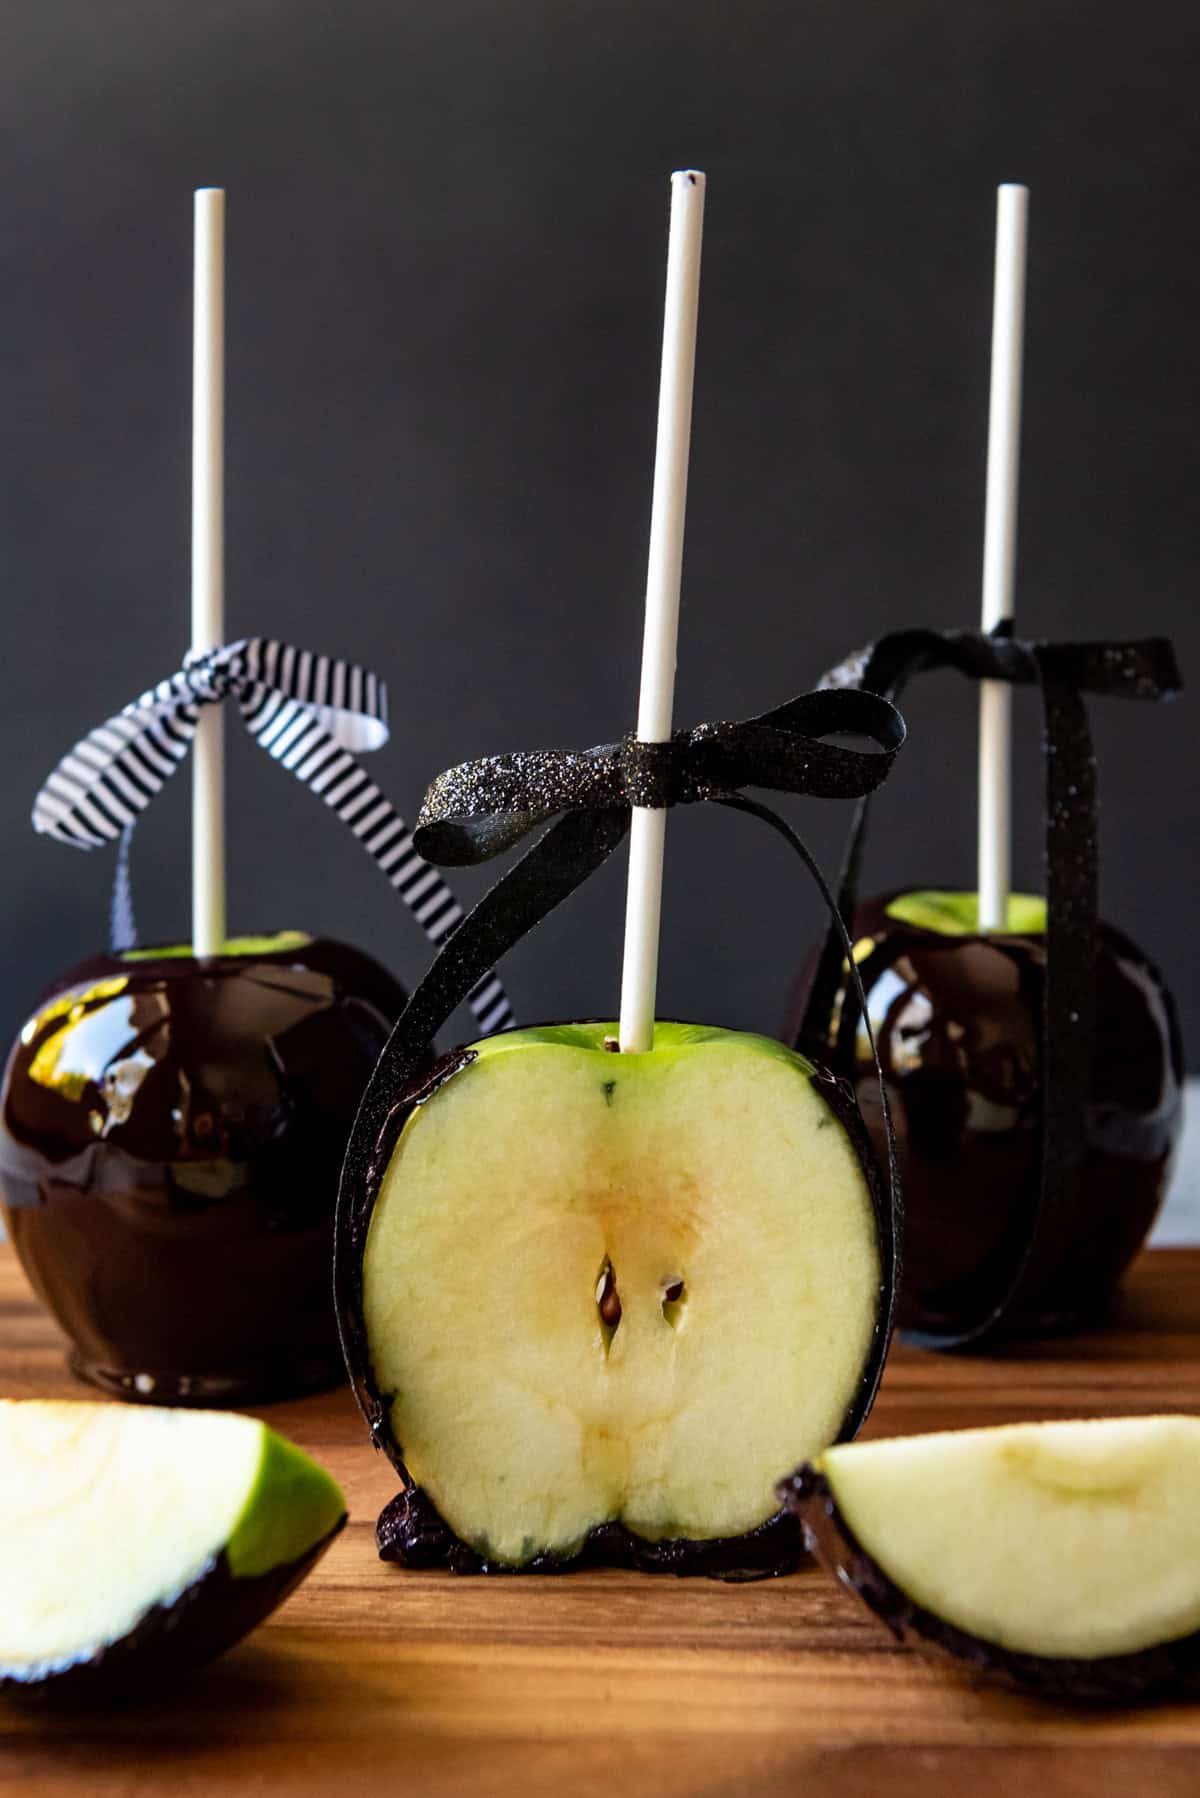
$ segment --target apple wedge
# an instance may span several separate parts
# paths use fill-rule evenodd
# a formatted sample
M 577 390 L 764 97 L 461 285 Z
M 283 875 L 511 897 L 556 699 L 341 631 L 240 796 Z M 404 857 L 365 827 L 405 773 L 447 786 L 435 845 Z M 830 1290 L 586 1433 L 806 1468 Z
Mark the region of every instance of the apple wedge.
M 386 1144 L 363 1175 L 370 1189 L 338 1236 L 338 1289 L 348 1365 L 374 1435 L 401 1473 L 407 1491 L 384 1518 L 380 1546 L 400 1561 L 494 1568 L 558 1567 L 584 1556 L 676 1571 L 780 1570 L 800 1553 L 796 1525 L 776 1526 L 778 1469 L 858 1428 L 879 1378 L 890 1319 L 893 1245 L 864 1134 L 840 1087 L 776 1041 L 717 1029 L 659 1022 L 650 1053 L 608 1053 L 614 1025 L 591 1023 L 514 1031 L 458 1052 L 396 1110 Z
M 47 1692 L 72 1698 L 135 1693 L 153 1681 L 157 1685 L 222 1651 L 260 1622 L 303 1578 L 345 1522 L 345 1502 L 334 1480 L 300 1450 L 257 1420 L 228 1413 L 136 1408 L 80 1402 L 0 1401 L 0 1692 L 8 1697 Z
M 1034 1690 L 1070 1698 L 1128 1700 L 1200 1682 L 1200 1420 L 1185 1415 L 1011 1425 L 833 1446 L 779 1487 L 780 1498 L 800 1518 L 809 1549 L 902 1639 L 909 1634 Z

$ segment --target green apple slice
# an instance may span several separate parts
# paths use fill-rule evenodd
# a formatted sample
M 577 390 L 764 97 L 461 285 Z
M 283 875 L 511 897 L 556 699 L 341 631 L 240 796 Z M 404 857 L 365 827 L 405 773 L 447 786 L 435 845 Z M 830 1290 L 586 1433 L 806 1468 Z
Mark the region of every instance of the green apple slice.
M 886 905 L 887 916 L 937 934 L 952 936 L 975 935 L 980 933 L 978 893 L 973 891 L 920 890 L 899 894 Z M 1018 893 L 1009 893 L 1004 930 L 997 934 L 1044 935 L 1046 928 L 1046 900 L 1041 896 Z
M 615 1026 L 597 1023 L 516 1031 L 474 1045 L 473 1059 L 410 1113 L 384 1171 L 362 1259 L 362 1308 L 372 1384 L 385 1406 L 393 1456 L 460 1538 L 492 1564 L 521 1565 L 540 1555 L 571 1557 L 594 1527 L 617 1521 L 642 1539 L 726 1539 L 754 1530 L 779 1511 L 773 1488 L 780 1469 L 838 1437 L 878 1347 L 883 1262 L 870 1189 L 857 1149 L 802 1057 L 765 1037 L 659 1022 L 651 1053 L 606 1053 Z
M 1184 1642 L 1200 1630 L 1200 1419 L 1183 1415 L 1013 1425 L 836 1446 L 793 1480 L 789 1496 L 817 1553 L 897 1629 L 907 1625 L 979 1663 L 1006 1666 L 1032 1682 L 1070 1687 L 1116 1665 L 1132 1680 L 1146 1672 L 1134 1665 L 1145 1652 Z
M 142 1408 L 80 1402 L 0 1401 L 0 1691 L 31 1690 L 59 1682 L 132 1685 L 216 1654 L 260 1621 L 304 1575 L 345 1519 L 345 1502 L 334 1480 L 297 1448 L 256 1419 L 226 1413 Z

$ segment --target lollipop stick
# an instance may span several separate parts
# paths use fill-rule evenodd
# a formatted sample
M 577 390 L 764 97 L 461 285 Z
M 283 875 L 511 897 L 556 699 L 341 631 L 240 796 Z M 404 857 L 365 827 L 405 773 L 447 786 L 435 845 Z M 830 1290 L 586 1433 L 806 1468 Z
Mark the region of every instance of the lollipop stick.
M 224 508 L 224 243 L 225 197 L 222 189 L 201 189 L 195 193 L 192 532 L 192 649 L 202 653 L 219 645 L 224 639 L 223 544 Z M 197 958 L 221 952 L 226 938 L 225 900 L 224 761 L 223 714 L 219 704 L 201 707 L 193 754 L 193 949 Z
M 1020 185 L 1001 185 L 998 194 L 981 626 L 987 632 L 1013 617 L 1017 529 L 1028 190 Z M 1006 929 L 1010 886 L 1011 828 L 1011 687 L 1005 682 L 982 682 L 980 689 L 978 846 L 979 926 L 983 929 Z
M 643 742 L 665 742 L 671 735 L 691 423 L 705 183 L 703 173 L 684 171 L 673 174 L 662 360 L 637 737 Z M 634 807 L 632 813 L 619 1037 L 621 1051 L 646 1052 L 653 1046 L 666 809 Z

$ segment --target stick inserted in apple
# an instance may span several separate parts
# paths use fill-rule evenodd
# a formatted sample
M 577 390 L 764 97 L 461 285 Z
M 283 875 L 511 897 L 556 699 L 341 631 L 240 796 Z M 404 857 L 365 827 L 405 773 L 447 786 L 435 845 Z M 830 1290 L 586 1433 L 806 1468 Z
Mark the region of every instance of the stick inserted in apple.
M 1070 1034 L 1080 1019 L 1070 1006 L 1047 1056 L 1049 941 L 1045 898 L 1010 891 L 1011 680 L 980 680 L 978 888 L 891 892 L 858 905 L 850 922 L 857 964 L 892 1098 L 905 1197 L 906 1231 L 900 1322 L 940 1340 L 998 1331 L 1072 1326 L 1098 1313 L 1147 1234 L 1164 1197 L 1181 1124 L 1182 1060 L 1174 1004 L 1159 971 L 1121 931 L 1099 922 L 1085 998 L 1095 1008 L 1091 1042 L 1074 1051 Z M 999 188 L 982 593 L 982 630 L 994 638 L 1011 635 L 1014 606 L 1028 191 L 1008 184 Z M 864 1113 L 882 1142 L 873 1056 L 854 991 L 844 977 L 840 988 L 798 985 L 786 1033 L 854 1082 Z M 1079 779 L 1048 800 L 1048 832 L 1061 838 L 1062 888 L 1078 906 L 1095 874 L 1086 854 L 1066 840 L 1064 819 L 1091 798 L 1094 764 L 1087 755 Z M 1070 1086 L 1086 1111 L 1071 1168 L 1051 1170 L 1055 1245 L 1049 1243 L 1042 1192 L 1047 1118 L 1064 1111 Z M 878 645 L 892 695 L 923 665 L 924 644 L 906 648 L 899 633 Z M 1015 1291 L 1012 1274 L 1036 1233 L 1045 1249 L 1043 1273 Z M 1072 746 L 1046 732 L 1048 765 Z M 1121 667 L 1121 646 L 1111 646 L 1108 666 Z
M 780 1468 L 856 1429 L 872 1397 L 886 1345 L 888 1225 L 853 1107 L 798 1054 L 760 1035 L 654 1020 L 665 810 L 634 805 L 620 1023 L 564 1023 L 502 1035 L 451 1056 L 415 1102 L 393 1116 L 338 1238 L 344 1338 L 352 1375 L 377 1439 L 401 1473 L 405 1489 L 380 1520 L 381 1551 L 403 1563 L 492 1570 L 560 1567 L 588 1558 L 680 1572 L 776 1571 L 795 1563 L 800 1543 L 774 1492 Z M 695 348 L 704 176 L 690 170 L 673 176 L 664 343 L 638 737 L 652 743 L 670 739 Z

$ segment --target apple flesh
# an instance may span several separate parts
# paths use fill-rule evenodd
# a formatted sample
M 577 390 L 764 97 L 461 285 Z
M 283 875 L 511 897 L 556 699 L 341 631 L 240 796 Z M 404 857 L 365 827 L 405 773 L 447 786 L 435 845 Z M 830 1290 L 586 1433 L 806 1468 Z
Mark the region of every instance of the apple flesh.
M 473 1045 L 409 1109 L 389 1152 L 376 1157 L 376 1189 L 361 1258 L 339 1232 L 339 1287 L 345 1300 L 344 1339 L 361 1401 L 409 1490 L 384 1544 L 403 1560 L 405 1535 L 418 1553 L 421 1516 L 433 1516 L 476 1566 L 557 1566 L 579 1557 L 628 1558 L 619 1544 L 707 1543 L 719 1563 L 723 1544 L 755 1534 L 779 1514 L 773 1488 L 779 1469 L 858 1426 L 877 1381 L 889 1328 L 892 1243 L 873 1168 L 836 1088 L 801 1057 L 765 1037 L 659 1022 L 651 1053 L 608 1053 L 615 1026 L 595 1023 L 516 1031 Z M 664 1551 L 637 1564 L 681 1560 Z
M 344 1376 L 329 1283 L 338 1174 L 354 1117 L 369 1076 L 404 1002 L 404 990 L 377 961 L 346 945 L 290 932 L 275 938 L 240 939 L 203 964 L 176 948 L 94 958 L 61 978 L 24 1025 L 9 1056 L 0 1111 L 0 1177 L 7 1230 L 32 1285 L 70 1338 L 72 1367 L 84 1378 L 124 1397 L 164 1403 L 243 1403 L 328 1386 Z
M 807 1545 L 827 1569 L 858 1594 L 901 1640 L 908 1634 L 1038 1691 L 1076 1698 L 1132 1699 L 1177 1686 L 1200 1687 L 1200 1419 L 1182 1415 L 1013 1425 L 835 1446 L 783 1483 L 779 1495 L 801 1521 Z
M 1038 1195 L 1043 1007 L 1046 960 L 1044 900 L 1014 893 L 1005 932 L 980 931 L 974 893 L 919 892 L 882 896 L 857 908 L 850 931 L 891 1099 L 905 1204 L 905 1253 L 898 1322 L 907 1329 L 954 1333 L 987 1314 L 1033 1216 Z M 1003 1320 L 1009 1332 L 1071 1328 L 1100 1314 L 1152 1225 L 1169 1183 L 1182 1123 L 1182 1056 L 1174 1003 L 1158 972 L 1124 935 L 1103 922 L 1098 929 L 1095 1051 L 1084 1161 L 1075 1216 L 1066 1222 L 1063 1259 L 1021 1312 Z M 801 1045 L 851 1081 L 879 1152 L 884 1136 L 874 1064 L 853 989 L 844 981 L 831 1013 Z M 792 1008 L 789 1037 L 799 1033 L 805 998 L 802 981 Z
M 276 1607 L 312 1567 L 345 1521 L 345 1502 L 333 1478 L 298 1449 L 258 1420 L 226 1413 L 146 1410 L 77 1402 L 0 1401 L 0 1693 L 12 1697 L 46 1694 L 76 1698 L 134 1693 L 179 1674 L 233 1644 Z

